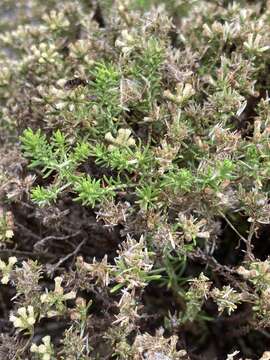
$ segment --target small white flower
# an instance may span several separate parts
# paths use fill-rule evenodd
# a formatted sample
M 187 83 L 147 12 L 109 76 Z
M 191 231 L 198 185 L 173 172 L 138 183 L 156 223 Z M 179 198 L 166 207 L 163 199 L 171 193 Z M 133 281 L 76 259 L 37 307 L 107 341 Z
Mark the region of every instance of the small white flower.
M 165 90 L 163 94 L 164 97 L 174 102 L 179 105 L 183 105 L 184 104 L 195 94 L 195 90 L 192 85 L 188 83 L 184 84 L 182 83 L 178 83 L 176 86 L 176 92 L 175 96 L 170 90 Z
M 259 53 L 262 53 L 268 50 L 269 50 L 270 46 L 268 45 L 263 46 L 262 43 L 263 37 L 259 34 L 255 35 L 252 33 L 248 35 L 247 41 L 245 41 L 243 45 L 247 50 Z
M 75 299 L 76 297 L 76 292 L 72 291 L 70 291 L 70 292 L 64 295 L 63 296 L 64 300 L 68 300 Z
M 54 279 L 55 285 L 55 287 L 53 291 L 48 292 L 48 291 L 40 296 L 40 299 L 41 303 L 45 303 L 49 305 L 49 307 L 53 307 L 48 309 L 47 308 L 46 313 L 48 317 L 53 317 L 58 315 L 62 313 L 65 309 L 65 301 L 73 299 L 77 298 L 76 297 L 76 292 L 72 291 L 68 292 L 69 293 L 64 294 L 64 289 L 61 285 L 63 280 L 63 278 L 59 276 Z
M 61 285 L 62 281 L 63 281 L 62 277 L 58 276 L 60 277 L 56 277 L 54 280 L 55 284 L 55 288 L 54 292 L 58 294 L 63 294 L 64 290 L 62 286 Z
M 10 321 L 13 322 L 14 327 L 20 329 L 20 331 L 30 329 L 35 324 L 36 320 L 36 319 L 33 306 L 30 305 L 26 307 L 20 307 L 17 311 L 17 316 L 13 315 L 14 314 L 10 315 Z
M 111 144 L 108 146 L 108 150 L 110 150 L 110 151 L 115 149 L 118 147 L 128 147 L 135 146 L 135 141 L 132 137 L 131 134 L 131 130 L 127 129 L 120 128 L 118 131 L 117 135 L 115 138 L 111 133 L 111 132 L 106 133 L 105 138 L 105 140 L 109 142 Z
M 30 351 L 39 355 L 39 358 L 43 360 L 51 360 L 54 354 L 53 348 L 51 343 L 51 339 L 50 336 L 46 336 L 42 338 L 42 344 L 38 345 L 34 344 L 31 345 Z
M 17 258 L 15 257 L 9 257 L 7 265 L 4 261 L 0 260 L 0 269 L 2 273 L 2 277 L 1 282 L 2 284 L 6 284 L 9 282 L 10 278 L 10 274 L 12 270 L 14 265 L 16 264 L 17 260 Z

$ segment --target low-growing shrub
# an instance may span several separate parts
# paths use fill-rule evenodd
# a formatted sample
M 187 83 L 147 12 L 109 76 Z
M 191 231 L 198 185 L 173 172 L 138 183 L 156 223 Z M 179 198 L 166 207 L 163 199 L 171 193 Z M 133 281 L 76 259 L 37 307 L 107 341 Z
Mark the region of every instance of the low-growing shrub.
M 1 285 L 0 320 L 0 359 L 80 360 L 95 359 L 173 360 L 182 359 L 269 359 L 270 297 L 270 244 L 268 235 L 270 227 L 269 183 L 270 173 L 270 107 L 269 103 L 270 33 L 270 1 L 214 1 L 66 0 L 62 1 L 4 0 L 1 4 L 0 64 L 0 141 L 0 256 Z

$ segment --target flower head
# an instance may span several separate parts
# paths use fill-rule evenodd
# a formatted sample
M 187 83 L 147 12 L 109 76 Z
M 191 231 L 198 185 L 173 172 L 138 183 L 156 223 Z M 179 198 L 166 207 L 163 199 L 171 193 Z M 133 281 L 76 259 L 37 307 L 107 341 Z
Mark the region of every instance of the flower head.
M 76 297 L 76 293 L 73 291 L 67 292 L 69 293 L 64 294 L 64 289 L 61 285 L 62 281 L 63 281 L 62 277 L 57 277 L 54 279 L 55 283 L 55 287 L 54 291 L 43 293 L 40 298 L 41 302 L 48 305 L 47 314 L 50 317 L 56 316 L 62 313 L 65 309 L 65 302 L 68 300 L 74 299 Z
M 10 278 L 10 274 L 12 270 L 14 265 L 16 264 L 17 260 L 17 258 L 15 257 L 9 257 L 8 262 L 8 263 L 3 262 L 5 261 L 0 260 L 0 269 L 2 273 L 2 277 L 1 282 L 2 284 L 6 284 L 9 282 Z
M 42 338 L 42 344 L 38 345 L 34 344 L 31 345 L 30 351 L 34 353 L 38 354 L 39 358 L 43 360 L 51 360 L 54 353 L 53 348 L 51 342 L 51 338 L 50 336 L 46 336 Z
M 35 314 L 33 306 L 30 305 L 26 307 L 22 307 L 18 308 L 17 313 L 17 317 L 13 314 L 10 315 L 10 321 L 14 323 L 13 324 L 15 328 L 19 328 L 19 331 L 28 330 L 32 328 L 36 321 L 36 314 Z

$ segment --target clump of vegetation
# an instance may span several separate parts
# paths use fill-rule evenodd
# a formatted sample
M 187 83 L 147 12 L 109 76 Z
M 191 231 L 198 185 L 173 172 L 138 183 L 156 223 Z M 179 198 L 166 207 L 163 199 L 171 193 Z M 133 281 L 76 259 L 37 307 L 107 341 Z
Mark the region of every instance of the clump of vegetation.
M 269 359 L 270 299 L 269 215 L 270 139 L 269 71 L 270 65 L 270 1 L 254 1 L 110 0 L 20 1 L 6 0 L 1 2 L 0 69 L 0 247 L 1 296 L 0 309 L 0 358 L 11 359 L 71 360 L 110 359 L 127 360 L 228 359 Z

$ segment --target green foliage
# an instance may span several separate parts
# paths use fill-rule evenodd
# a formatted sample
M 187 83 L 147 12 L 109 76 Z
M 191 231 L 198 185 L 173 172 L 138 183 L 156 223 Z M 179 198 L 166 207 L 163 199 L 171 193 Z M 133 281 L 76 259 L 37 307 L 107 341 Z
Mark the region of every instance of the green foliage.
M 95 117 L 97 122 L 97 132 L 98 130 L 102 133 L 112 130 L 114 122 L 117 121 L 117 116 L 119 116 L 122 110 L 120 106 L 120 99 L 119 95 L 120 83 L 120 73 L 116 66 L 113 64 L 108 63 L 108 64 L 102 62 L 95 64 L 94 68 L 90 72 L 90 77 L 95 79 L 89 83 L 89 85 L 94 98 L 92 112 L 94 108 L 95 113 Z
M 151 209 L 152 208 L 156 208 L 158 205 L 157 201 L 158 199 L 159 191 L 157 187 L 157 184 L 149 184 L 137 189 L 138 202 L 137 200 L 137 202 L 143 210 Z
M 78 197 L 75 199 L 81 201 L 83 205 L 89 205 L 93 207 L 95 206 L 96 202 L 100 202 L 104 201 L 109 198 L 114 196 L 114 193 L 112 188 L 104 186 L 102 188 L 101 181 L 99 180 L 93 179 L 89 176 L 85 177 L 81 177 L 77 179 L 75 185 L 74 190 L 78 193 Z
M 171 171 L 165 174 L 161 184 L 163 188 L 164 186 L 165 192 L 167 187 L 171 188 L 174 193 L 176 194 L 180 192 L 186 192 L 191 190 L 193 185 L 194 179 L 194 178 L 190 170 L 182 168 L 177 171 Z
M 163 44 L 157 39 L 150 37 L 146 44 L 141 54 L 134 54 L 135 59 L 134 63 L 134 67 L 132 68 L 133 76 L 138 79 L 144 92 L 144 98 L 141 104 L 142 111 L 148 111 L 152 109 L 154 101 L 157 101 L 161 94 L 161 69 L 164 62 L 164 51 Z
M 31 157 L 32 161 L 30 166 L 34 168 L 35 167 L 40 166 L 44 167 L 43 170 L 44 172 L 49 169 L 53 166 L 55 166 L 54 161 L 54 157 L 52 153 L 52 150 L 47 142 L 44 134 L 41 134 L 41 131 L 39 130 L 35 133 L 30 129 L 26 129 L 23 134 L 22 141 L 22 147 L 25 153 L 25 156 Z
M 44 188 L 38 185 L 38 186 L 32 189 L 31 194 L 32 200 L 40 206 L 48 205 L 51 203 L 56 202 L 59 191 L 59 189 L 55 186 L 53 186 L 49 188 Z
M 56 172 L 56 174 L 53 185 L 46 188 L 38 186 L 32 190 L 32 200 L 42 206 L 55 201 L 60 193 L 69 187 L 79 194 L 76 200 L 80 200 L 85 205 L 95 206 L 96 202 L 101 202 L 108 198 L 113 197 L 114 193 L 113 188 L 105 186 L 105 178 L 102 186 L 100 180 L 92 179 L 89 175 L 85 176 L 77 175 L 76 170 L 80 164 L 84 162 L 90 154 L 90 145 L 86 142 L 79 142 L 73 149 L 68 145 L 64 135 L 58 130 L 52 134 L 50 145 L 38 130 L 35 134 L 31 129 L 25 130 L 21 138 L 23 148 L 26 156 L 34 154 L 30 167 L 41 167 L 44 179 Z

